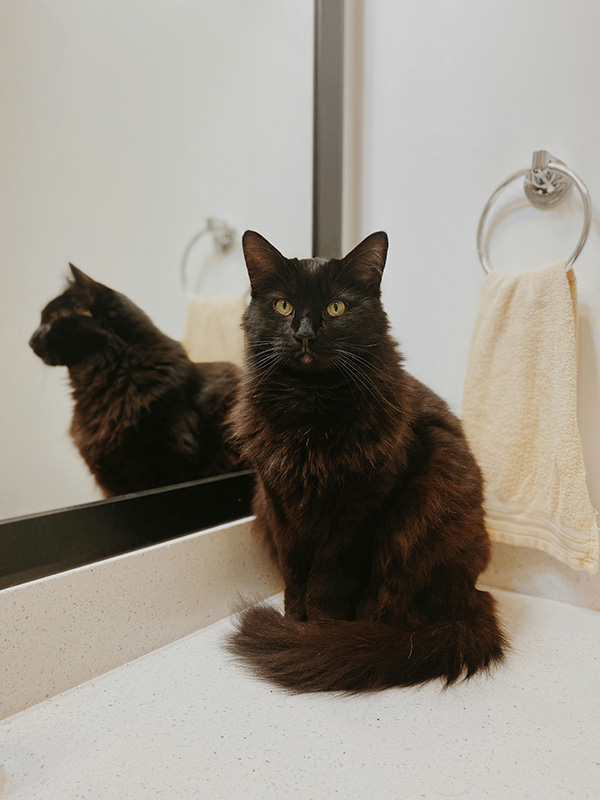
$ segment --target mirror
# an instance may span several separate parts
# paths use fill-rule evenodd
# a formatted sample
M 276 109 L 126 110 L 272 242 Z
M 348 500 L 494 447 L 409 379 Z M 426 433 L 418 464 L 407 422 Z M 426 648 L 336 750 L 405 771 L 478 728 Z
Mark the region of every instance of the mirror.
M 238 242 L 248 227 L 271 234 L 285 252 L 311 252 L 314 8 L 303 0 L 228 0 L 173 3 L 162 0 L 60 0 L 4 1 L 0 31 L 0 94 L 3 112 L 0 140 L 3 179 L 0 247 L 3 265 L 1 372 L 4 386 L 1 431 L 0 518 L 14 518 L 241 469 L 234 456 L 214 440 L 213 430 L 196 442 L 198 426 L 208 418 L 220 425 L 238 370 L 213 365 L 228 354 L 240 363 L 240 320 L 247 284 Z M 224 226 L 233 231 L 226 247 L 219 238 Z M 190 361 L 212 362 L 197 373 Z M 214 458 L 203 458 L 209 446 L 219 452 Z M 185 338 L 190 358 L 177 342 Z

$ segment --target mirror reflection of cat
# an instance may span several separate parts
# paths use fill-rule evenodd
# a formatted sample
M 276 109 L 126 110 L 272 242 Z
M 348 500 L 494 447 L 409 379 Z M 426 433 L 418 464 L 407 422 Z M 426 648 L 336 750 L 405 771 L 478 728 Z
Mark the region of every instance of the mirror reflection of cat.
M 72 276 L 64 292 L 46 305 L 41 314 L 41 322 L 29 341 L 33 351 L 49 366 L 67 366 L 74 403 L 73 416 L 70 431 L 73 441 L 105 496 L 119 495 L 236 471 L 241 467 L 239 456 L 225 439 L 223 423 L 234 399 L 240 376 L 239 367 L 229 363 L 192 363 L 180 344 L 160 331 L 143 311 L 125 296 L 93 280 L 71 264 Z

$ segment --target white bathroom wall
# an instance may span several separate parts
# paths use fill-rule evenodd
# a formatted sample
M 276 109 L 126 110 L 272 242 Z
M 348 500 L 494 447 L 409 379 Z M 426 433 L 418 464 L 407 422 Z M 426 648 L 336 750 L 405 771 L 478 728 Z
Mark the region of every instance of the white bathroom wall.
M 484 275 L 476 254 L 475 235 L 480 213 L 491 192 L 512 173 L 529 165 L 534 150 L 547 149 L 581 176 L 600 210 L 600 160 L 598 156 L 600 105 L 598 100 L 600 4 L 579 0 L 460 0 L 450 3 L 443 0 L 348 0 L 348 89 L 345 241 L 348 248 L 372 230 L 385 229 L 390 235 L 390 252 L 384 280 L 384 302 L 407 359 L 407 368 L 442 395 L 459 412 L 469 343 Z M 580 305 L 580 424 L 591 495 L 596 508 L 600 508 L 600 217 L 596 212 L 589 240 L 576 265 Z M 543 267 L 568 256 L 576 244 L 583 220 L 575 191 L 565 206 L 552 211 L 537 211 L 522 202 L 494 228 L 489 250 L 493 266 L 510 271 Z M 537 551 L 514 550 L 505 546 L 496 549 L 493 583 L 600 607 L 600 577 L 578 575 Z M 497 206 L 523 198 L 522 188 L 516 183 Z M 519 580 L 502 576 L 514 576 L 517 565 L 521 570 Z
M 310 254 L 312 202 L 312 121 L 313 5 L 304 0 L 116 0 L 4 0 L 0 5 L 0 269 L 0 377 L 3 398 L 0 419 L 0 519 L 82 502 L 99 496 L 68 436 L 71 408 L 65 369 L 45 367 L 26 346 L 45 303 L 63 289 L 68 261 L 134 299 L 164 331 L 178 339 L 182 334 L 185 304 L 179 281 L 179 260 L 189 239 L 203 227 L 206 216 L 222 217 L 240 231 L 250 227 L 262 231 L 287 252 Z

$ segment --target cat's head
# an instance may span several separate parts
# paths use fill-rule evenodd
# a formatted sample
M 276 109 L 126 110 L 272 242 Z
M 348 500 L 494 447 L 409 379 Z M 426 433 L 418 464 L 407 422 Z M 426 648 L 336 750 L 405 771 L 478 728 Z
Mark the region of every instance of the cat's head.
M 142 324 L 151 324 L 145 314 L 123 295 L 95 281 L 71 264 L 70 268 L 72 275 L 64 292 L 49 302 L 42 311 L 40 325 L 33 334 L 29 343 L 34 352 L 48 365 L 75 366 L 95 354 L 109 349 L 117 349 L 134 336 Z
M 263 372 L 267 370 L 289 370 L 310 373 L 321 373 L 331 371 L 352 372 L 371 359 L 372 349 L 387 338 L 388 320 L 380 301 L 380 285 L 388 248 L 388 238 L 384 232 L 373 233 L 342 259 L 287 259 L 259 233 L 247 230 L 243 238 L 243 247 L 251 285 L 251 301 L 245 313 L 243 324 L 247 339 L 247 357 L 250 368 Z

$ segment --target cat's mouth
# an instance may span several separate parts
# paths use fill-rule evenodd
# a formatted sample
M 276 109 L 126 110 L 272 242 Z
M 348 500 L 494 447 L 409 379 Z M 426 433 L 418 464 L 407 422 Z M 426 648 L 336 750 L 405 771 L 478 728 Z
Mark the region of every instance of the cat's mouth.
M 46 365 L 55 366 L 59 365 L 58 359 L 48 352 L 43 354 L 38 354 L 39 356 Z
M 36 347 L 31 346 L 34 352 L 46 365 L 55 366 L 59 365 L 59 360 L 48 350 L 43 349 L 40 347 Z
M 290 365 L 292 369 L 295 369 L 302 373 L 308 372 L 313 373 L 322 373 L 323 371 L 327 371 L 327 362 L 318 354 L 310 350 L 302 350 L 295 353 Z
M 49 329 L 49 325 L 40 325 L 30 339 L 29 344 L 35 354 L 46 364 L 52 366 L 58 365 L 59 361 L 50 350 L 47 346 L 46 341 L 46 335 Z
M 296 357 L 299 362 L 304 365 L 312 365 L 315 361 L 315 355 L 309 348 L 308 342 L 304 341 L 299 349 L 296 353 Z

